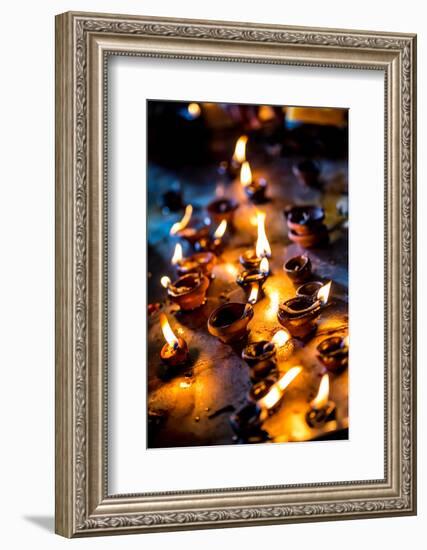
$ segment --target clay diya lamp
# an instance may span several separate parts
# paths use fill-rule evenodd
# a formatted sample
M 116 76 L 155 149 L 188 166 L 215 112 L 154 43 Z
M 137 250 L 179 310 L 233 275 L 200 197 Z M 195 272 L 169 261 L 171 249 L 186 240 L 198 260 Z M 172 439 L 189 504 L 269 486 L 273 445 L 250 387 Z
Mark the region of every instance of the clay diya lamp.
M 233 155 L 230 161 L 224 161 L 220 163 L 218 170 L 220 174 L 228 174 L 232 179 L 236 177 L 239 173 L 242 164 L 246 159 L 246 147 L 248 139 L 247 135 L 241 135 L 237 140 L 235 146 Z
M 278 319 L 282 326 L 286 328 L 293 337 L 304 339 L 314 333 L 317 328 L 317 320 L 319 316 L 321 308 L 321 302 L 310 297 L 298 296 L 286 301 L 280 305 L 278 313 Z
M 258 443 L 267 441 L 269 437 L 268 433 L 261 428 L 262 424 L 261 415 L 262 411 L 256 402 L 250 401 L 229 418 L 230 424 L 239 441 L 243 443 Z
M 294 242 L 305 248 L 310 248 L 327 240 L 328 236 L 327 229 L 323 222 L 325 216 L 323 208 L 316 206 L 307 205 L 309 206 L 296 206 L 284 212 L 288 227 L 288 237 Z
M 209 227 L 203 222 L 194 218 L 186 227 L 177 231 L 176 235 L 180 238 L 187 241 L 194 249 L 196 243 L 204 239 L 208 238 L 209 234 Z
M 160 317 L 160 325 L 166 342 L 161 350 L 160 355 L 162 362 L 170 368 L 176 368 L 187 363 L 189 359 L 189 352 L 187 344 L 183 338 L 176 336 L 172 330 L 165 314 L 161 312 Z
M 168 296 L 172 302 L 177 304 L 184 311 L 190 311 L 199 307 L 205 303 L 206 297 L 206 292 L 209 285 L 209 279 L 201 273 L 190 273 L 181 277 L 172 283 L 168 284 L 167 288 Z
M 250 366 L 250 376 L 252 381 L 258 381 L 269 375 L 277 375 L 276 347 L 273 343 L 263 339 L 262 341 L 250 343 L 242 350 L 242 359 Z
M 312 281 L 306 283 L 302 285 L 297 288 L 296 293 L 297 296 L 310 297 L 317 296 L 317 294 L 322 287 L 323 283 L 319 281 Z
M 216 262 L 216 256 L 211 252 L 200 252 L 179 260 L 175 264 L 178 275 L 181 276 L 185 275 L 189 273 L 201 273 L 209 278 L 212 274 L 212 270 Z
M 214 224 L 219 225 L 224 219 L 231 227 L 235 212 L 238 207 L 238 203 L 231 199 L 224 198 L 220 198 L 215 200 L 208 204 L 207 210 L 209 217 Z
M 247 269 L 258 269 L 261 261 L 261 258 L 257 256 L 256 251 L 255 249 L 248 249 L 243 252 L 239 259 L 240 263 Z
M 342 370 L 348 366 L 348 346 L 347 339 L 339 336 L 335 336 L 324 339 L 317 347 L 318 358 L 329 371 L 334 372 Z
M 296 256 L 290 259 L 285 263 L 283 268 L 285 272 L 292 281 L 292 282 L 297 284 L 302 283 L 306 281 L 311 277 L 312 271 L 312 267 L 310 259 L 307 255 L 299 255 L 301 256 Z
M 265 202 L 266 198 L 266 192 L 268 185 L 266 178 L 253 179 L 253 178 L 249 162 L 246 161 L 242 163 L 240 174 L 240 181 L 244 189 L 246 194 L 251 201 L 255 203 L 260 203 Z
M 213 252 L 214 254 L 219 255 L 222 251 L 224 247 L 223 238 L 225 232 L 229 223 L 225 220 L 222 220 L 219 224 L 212 236 L 206 235 L 196 242 L 194 246 L 196 250 Z
M 318 189 L 320 186 L 319 176 L 321 171 L 320 164 L 316 161 L 308 159 L 305 159 L 293 165 L 292 170 L 297 179 L 302 185 Z
M 336 406 L 334 402 L 329 400 L 329 375 L 325 374 L 322 378 L 319 387 L 318 393 L 314 400 L 311 401 L 309 410 L 306 415 L 306 423 L 312 428 L 321 428 L 328 422 L 335 419 L 336 415 Z
M 263 258 L 258 269 L 254 269 L 246 270 L 239 274 L 236 279 L 237 284 L 245 289 L 249 294 L 248 303 L 255 304 L 262 292 L 262 286 L 269 274 L 269 264 L 267 258 Z
M 240 341 L 246 337 L 248 333 L 248 324 L 253 317 L 254 311 L 252 305 L 234 302 L 230 302 L 220 306 L 213 311 L 208 320 L 208 329 L 210 333 L 224 343 L 229 344 Z

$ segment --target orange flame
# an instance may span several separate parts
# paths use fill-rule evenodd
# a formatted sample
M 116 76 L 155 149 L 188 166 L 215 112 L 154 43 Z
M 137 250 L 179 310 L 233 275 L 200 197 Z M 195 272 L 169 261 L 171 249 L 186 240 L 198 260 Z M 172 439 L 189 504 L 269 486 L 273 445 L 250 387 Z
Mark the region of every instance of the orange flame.
M 318 392 L 316 397 L 312 400 L 310 404 L 312 408 L 319 409 L 324 408 L 327 404 L 329 396 L 329 378 L 328 374 L 324 374 L 322 378 L 320 383 Z
M 171 279 L 167 276 L 162 276 L 160 280 L 161 284 L 164 288 L 168 288 L 168 287 L 171 283 Z
M 188 224 L 191 218 L 193 210 L 192 204 L 188 204 L 190 205 L 187 205 L 185 210 L 184 215 L 180 222 L 176 222 L 171 228 L 170 231 L 170 235 L 174 235 L 179 231 L 185 228 Z
M 275 114 L 274 110 L 271 106 L 267 105 L 261 105 L 259 108 L 258 113 L 258 117 L 260 121 L 266 122 L 271 120 L 275 118 Z
M 245 162 L 246 158 L 246 146 L 248 139 L 247 135 L 242 135 L 237 141 L 235 147 L 233 158 L 236 162 L 242 163 Z
M 171 347 L 175 348 L 179 346 L 179 342 L 177 337 L 175 335 L 171 328 L 168 320 L 165 314 L 164 313 L 160 313 L 160 323 L 164 338 Z
M 347 348 L 349 345 L 349 336 L 347 335 L 344 339 L 344 344 Z
M 177 243 L 175 247 L 174 253 L 172 258 L 171 261 L 172 264 L 175 265 L 183 259 L 183 254 L 182 245 L 179 243 Z
M 285 329 L 276 332 L 273 337 L 271 341 L 278 347 L 284 346 L 289 340 L 291 337 L 289 332 Z
M 317 298 L 320 300 L 323 305 L 327 303 L 328 301 L 329 296 L 331 287 L 331 282 L 333 281 L 329 281 L 329 282 L 322 286 L 319 290 L 317 294 Z
M 263 212 L 257 212 L 257 219 L 258 235 L 256 245 L 256 253 L 257 257 L 261 258 L 266 256 L 269 257 L 271 256 L 271 250 L 269 242 L 266 235 L 265 228 L 265 222 L 266 214 Z
M 240 174 L 240 180 L 241 184 L 245 187 L 249 186 L 252 182 L 252 174 L 249 162 L 245 161 L 242 165 L 241 167 Z
M 258 297 L 259 287 L 258 283 L 254 282 L 251 285 L 251 291 L 248 299 L 248 303 L 253 304 L 255 304 L 257 301 Z
M 258 401 L 258 405 L 262 408 L 266 409 L 270 409 L 278 403 L 282 396 L 284 391 L 290 384 L 300 373 L 302 369 L 301 365 L 293 367 L 273 385 L 268 393 L 262 398 Z
M 223 219 L 217 228 L 214 233 L 214 238 L 221 239 L 223 236 L 227 228 L 227 220 Z

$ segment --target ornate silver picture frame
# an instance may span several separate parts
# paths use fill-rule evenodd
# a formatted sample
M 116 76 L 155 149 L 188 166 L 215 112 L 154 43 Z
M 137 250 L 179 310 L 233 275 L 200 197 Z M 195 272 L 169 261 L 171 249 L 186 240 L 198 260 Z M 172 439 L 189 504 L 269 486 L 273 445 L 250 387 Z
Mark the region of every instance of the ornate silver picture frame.
M 416 36 L 408 34 L 273 26 L 242 23 L 185 20 L 69 12 L 56 17 L 56 512 L 56 533 L 68 537 L 298 522 L 408 515 L 416 514 L 416 200 L 415 188 Z M 108 493 L 108 432 L 106 307 L 107 287 L 105 272 L 107 268 L 106 223 L 107 60 L 111 56 L 134 56 L 242 63 L 251 63 L 255 72 L 259 63 L 383 71 L 385 83 L 384 111 L 385 133 L 384 154 L 385 178 L 385 333 L 385 420 L 384 479 L 373 480 L 189 491 L 117 495 Z

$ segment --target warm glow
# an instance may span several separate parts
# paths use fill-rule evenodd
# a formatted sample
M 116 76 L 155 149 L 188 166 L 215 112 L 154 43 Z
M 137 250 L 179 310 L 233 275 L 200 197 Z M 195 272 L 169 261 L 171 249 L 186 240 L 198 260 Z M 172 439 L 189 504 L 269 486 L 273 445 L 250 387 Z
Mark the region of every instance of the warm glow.
M 261 260 L 260 264 L 259 269 L 261 273 L 265 275 L 269 273 L 269 262 L 267 258 L 265 257 Z
M 320 409 L 324 408 L 327 404 L 329 396 L 329 378 L 328 374 L 324 374 L 321 380 L 317 396 L 311 401 L 310 405 L 316 409 Z
M 268 295 L 269 299 L 269 304 L 267 308 L 265 313 L 267 318 L 271 320 L 277 319 L 276 318 L 279 309 L 280 301 L 280 295 L 278 291 L 276 290 L 271 290 Z
M 165 288 L 169 288 L 168 287 L 171 283 L 171 279 L 167 276 L 163 276 L 160 281 L 162 286 Z
M 269 409 L 276 405 L 281 398 L 286 387 L 299 375 L 302 370 L 302 366 L 293 367 L 273 385 L 268 393 L 262 398 L 258 401 L 258 405 L 262 408 Z
M 188 111 L 189 115 L 193 118 L 195 118 L 199 117 L 201 113 L 201 109 L 198 103 L 190 103 L 188 106 Z
M 302 370 L 302 366 L 294 366 L 282 377 L 276 382 L 277 385 L 281 391 L 285 390 L 287 386 L 289 386 L 294 379 L 300 374 Z
M 192 216 L 193 208 L 191 204 L 186 206 L 185 212 L 183 217 L 180 222 L 176 222 L 172 227 L 170 230 L 170 235 L 174 235 L 179 231 L 185 228 L 188 224 Z
M 285 330 L 280 330 L 275 333 L 271 341 L 278 347 L 284 346 L 289 340 L 290 339 L 290 335 L 288 331 L 284 329 Z
M 344 339 L 343 341 L 344 345 L 344 346 L 349 347 L 349 336 L 347 335 Z
M 245 161 L 242 165 L 241 167 L 240 174 L 240 180 L 241 184 L 245 187 L 251 184 L 252 182 L 252 174 L 249 162 Z
M 227 220 L 223 219 L 217 228 L 214 233 L 214 238 L 216 238 L 221 239 L 223 236 L 227 228 Z
M 246 146 L 248 139 L 247 135 L 242 135 L 237 141 L 235 147 L 233 158 L 236 162 L 242 163 L 245 162 L 246 158 Z
M 265 228 L 265 222 L 266 214 L 263 212 L 257 212 L 257 219 L 258 235 L 256 245 L 256 254 L 259 259 L 266 256 L 269 257 L 271 256 L 271 249 L 266 235 Z
M 176 348 L 179 344 L 178 339 L 175 335 L 170 326 L 167 318 L 165 314 L 164 313 L 160 313 L 160 323 L 163 334 L 165 339 L 170 346 Z
M 191 387 L 192 383 L 188 381 L 182 381 L 179 383 L 179 387 L 185 389 L 183 388 L 187 388 Z
M 259 289 L 259 284 L 255 282 L 251 284 L 251 291 L 249 296 L 248 301 L 250 304 L 255 304 L 257 301 Z
M 320 300 L 322 304 L 326 304 L 328 301 L 330 291 L 331 287 L 331 281 L 329 281 L 329 282 L 320 288 L 317 294 L 317 298 Z
M 236 278 L 239 272 L 238 268 L 233 264 L 231 263 L 227 263 L 224 267 L 225 271 L 234 279 Z
M 180 261 L 183 259 L 183 254 L 182 245 L 179 243 L 177 243 L 175 249 L 171 262 L 174 266 L 175 265 Z
M 275 114 L 274 110 L 271 106 L 265 105 L 263 105 L 259 107 L 258 113 L 258 117 L 260 121 L 266 122 L 275 118 Z

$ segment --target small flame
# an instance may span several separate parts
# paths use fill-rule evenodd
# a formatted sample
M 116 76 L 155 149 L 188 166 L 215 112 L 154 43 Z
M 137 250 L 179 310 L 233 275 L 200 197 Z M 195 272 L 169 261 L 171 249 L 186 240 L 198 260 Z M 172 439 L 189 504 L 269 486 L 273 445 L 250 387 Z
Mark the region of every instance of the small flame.
M 302 366 L 294 366 L 282 377 L 277 381 L 277 384 L 279 388 L 283 391 L 285 390 L 287 386 L 289 386 L 294 379 L 300 374 L 303 369 Z
M 328 301 L 330 291 L 331 287 L 331 282 L 333 281 L 329 281 L 329 282 L 322 286 L 319 290 L 317 294 L 317 298 L 320 300 L 323 305 L 327 303 Z
M 214 233 L 214 238 L 221 239 L 223 236 L 227 228 L 227 220 L 223 219 L 217 228 Z
M 265 222 L 266 214 L 263 212 L 257 212 L 257 219 L 258 235 L 256 245 L 256 254 L 259 259 L 266 256 L 269 257 L 271 256 L 271 249 L 266 235 L 265 228 Z
M 171 279 L 167 276 L 162 276 L 160 280 L 161 284 L 164 288 L 168 288 L 171 283 Z
M 174 235 L 179 231 L 185 228 L 188 224 L 191 218 L 193 210 L 193 208 L 191 204 L 190 204 L 186 206 L 186 207 L 184 215 L 180 222 L 176 222 L 172 227 L 170 230 L 170 235 Z
M 188 381 L 182 381 L 179 383 L 179 387 L 183 389 L 191 387 L 192 383 Z
M 329 378 L 328 374 L 324 374 L 321 380 L 317 396 L 312 400 L 310 404 L 312 408 L 319 409 L 324 408 L 327 404 L 329 396 Z
M 251 286 L 251 291 L 248 299 L 248 303 L 253 304 L 255 304 L 257 301 L 258 297 L 259 287 L 258 283 L 254 282 L 253 282 Z
M 160 323 L 164 338 L 171 347 L 176 348 L 179 346 L 179 342 L 177 337 L 175 335 L 171 328 L 168 320 L 165 314 L 164 313 L 160 313 Z
M 343 341 L 344 345 L 344 346 L 349 347 L 349 336 L 347 335 L 344 339 Z
M 189 115 L 194 119 L 199 117 L 201 113 L 201 108 L 199 104 L 197 103 L 190 103 L 187 108 L 188 110 Z
M 266 409 L 270 409 L 278 403 L 282 396 L 283 392 L 290 383 L 299 375 L 302 370 L 302 366 L 293 367 L 271 387 L 270 391 L 262 398 L 258 401 L 258 405 L 262 408 Z
M 175 265 L 183 259 L 183 254 L 182 245 L 179 243 L 177 243 L 175 247 L 175 250 L 172 258 L 171 261 L 172 264 Z
M 241 167 L 240 174 L 240 180 L 241 184 L 245 187 L 249 186 L 252 182 L 252 174 L 249 162 L 245 161 L 242 165 Z
M 285 329 L 284 330 L 280 330 L 275 333 L 271 341 L 278 347 L 284 346 L 289 340 L 291 336 L 290 336 L 289 332 Z
M 246 158 L 246 146 L 248 139 L 247 135 L 242 135 L 237 141 L 235 147 L 233 158 L 236 162 L 242 163 L 245 162 Z
M 266 256 L 261 260 L 259 268 L 260 270 L 260 271 L 263 275 L 267 275 L 269 272 L 269 262 Z

